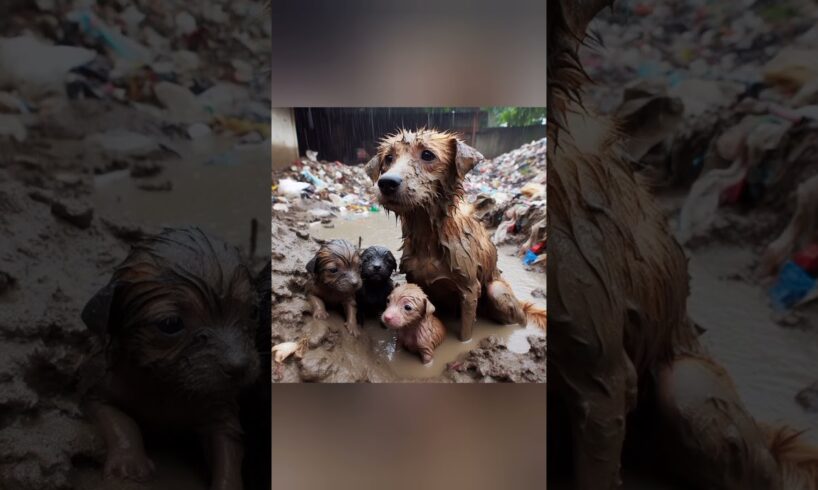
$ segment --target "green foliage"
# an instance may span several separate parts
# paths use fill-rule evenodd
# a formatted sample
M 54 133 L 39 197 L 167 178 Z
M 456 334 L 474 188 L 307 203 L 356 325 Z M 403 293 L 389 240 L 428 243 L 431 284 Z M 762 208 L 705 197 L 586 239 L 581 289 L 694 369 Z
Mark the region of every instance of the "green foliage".
M 524 126 L 543 125 L 546 118 L 546 107 L 495 107 L 489 109 L 493 114 L 495 119 L 499 125 L 503 125 L 511 127 L 516 126 Z

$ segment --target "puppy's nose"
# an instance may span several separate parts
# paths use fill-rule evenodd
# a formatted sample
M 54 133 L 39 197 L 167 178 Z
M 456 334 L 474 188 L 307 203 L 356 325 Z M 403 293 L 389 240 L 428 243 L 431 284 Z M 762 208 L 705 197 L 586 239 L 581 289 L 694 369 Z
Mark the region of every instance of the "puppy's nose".
M 391 195 L 398 189 L 402 182 L 401 176 L 387 174 L 378 179 L 378 186 L 382 193 L 387 195 Z
M 247 355 L 239 353 L 230 353 L 222 360 L 221 364 L 224 371 L 231 377 L 241 377 L 249 368 L 250 364 L 250 360 Z
M 372 266 L 373 270 L 377 272 L 381 270 L 382 268 L 381 264 L 375 264 Z

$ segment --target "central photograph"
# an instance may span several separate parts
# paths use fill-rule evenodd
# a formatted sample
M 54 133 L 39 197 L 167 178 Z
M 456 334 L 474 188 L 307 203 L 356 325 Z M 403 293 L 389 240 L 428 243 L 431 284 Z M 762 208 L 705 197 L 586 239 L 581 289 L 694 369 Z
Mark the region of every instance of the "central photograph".
M 544 383 L 546 379 L 546 108 L 492 107 L 482 108 L 273 108 L 272 134 L 271 313 L 273 382 L 503 382 Z

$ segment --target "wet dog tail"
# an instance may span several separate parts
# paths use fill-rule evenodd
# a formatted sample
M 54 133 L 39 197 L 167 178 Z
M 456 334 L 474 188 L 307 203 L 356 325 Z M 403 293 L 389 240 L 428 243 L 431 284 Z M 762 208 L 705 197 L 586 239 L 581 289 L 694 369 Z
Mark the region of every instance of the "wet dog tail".
M 547 310 L 537 306 L 531 302 L 525 301 L 521 303 L 522 309 L 525 315 L 526 323 L 531 323 L 544 330 L 546 330 L 547 320 Z
M 818 447 L 807 444 L 801 437 L 804 431 L 799 431 L 787 426 L 774 427 L 770 426 L 762 426 L 770 451 L 778 464 L 780 470 L 782 485 L 784 489 L 813 490 L 818 489 Z

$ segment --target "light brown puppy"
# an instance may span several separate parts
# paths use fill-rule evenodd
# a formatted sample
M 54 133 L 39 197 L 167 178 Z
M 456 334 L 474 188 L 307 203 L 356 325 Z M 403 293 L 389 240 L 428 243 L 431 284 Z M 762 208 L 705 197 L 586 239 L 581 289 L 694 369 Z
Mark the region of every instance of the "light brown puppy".
M 307 286 L 308 300 L 312 307 L 313 317 L 317 319 L 328 319 L 327 304 L 342 307 L 345 313 L 345 326 L 353 337 L 358 337 L 360 331 L 357 321 L 356 291 L 363 285 L 360 276 L 360 257 L 359 250 L 352 244 L 345 240 L 331 240 L 320 247 L 317 253 L 308 263 L 306 267 L 311 276 Z
M 483 158 L 481 154 L 461 141 L 452 133 L 423 129 L 416 131 L 403 130 L 382 139 L 377 156 L 367 164 L 367 172 L 376 185 L 378 199 L 385 209 L 395 212 L 401 219 L 403 241 L 400 271 L 406 273 L 408 282 L 419 284 L 439 307 L 454 300 L 461 314 L 460 339 L 464 341 L 471 338 L 479 301 L 491 318 L 503 324 L 532 322 L 544 329 L 546 324 L 546 311 L 517 299 L 497 268 L 497 251 L 483 225 L 464 210 L 462 182 L 466 174 Z
M 424 364 L 433 361 L 433 351 L 442 343 L 445 336 L 445 328 L 441 321 L 434 315 L 435 308 L 421 288 L 414 284 L 405 284 L 396 287 L 389 296 L 387 307 L 382 316 L 383 323 L 390 329 L 398 330 L 398 342 L 409 351 L 419 353 Z

